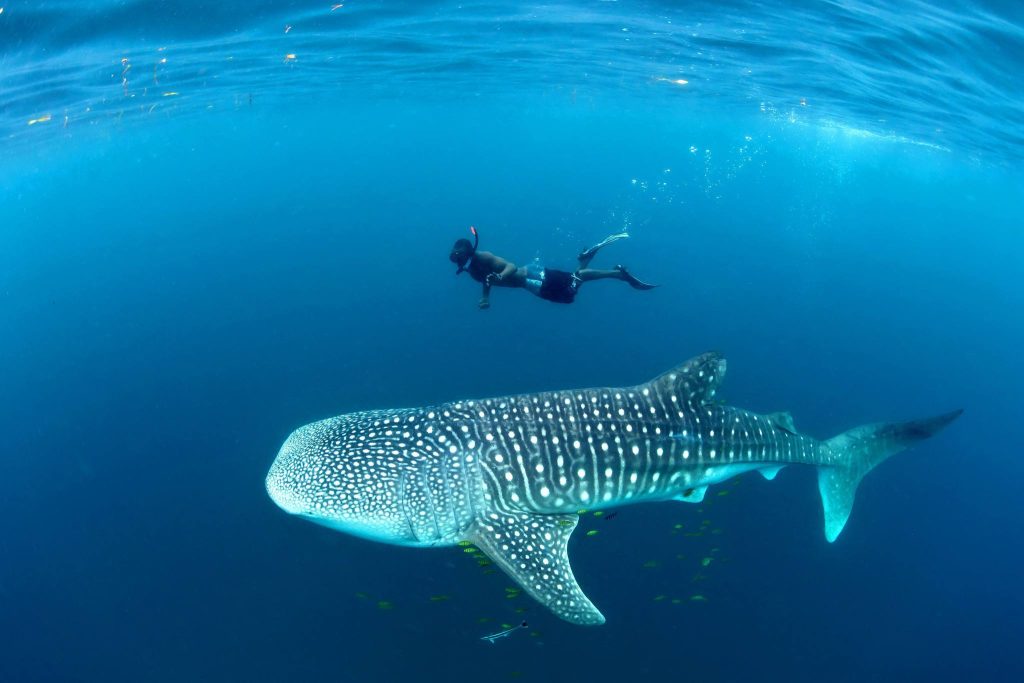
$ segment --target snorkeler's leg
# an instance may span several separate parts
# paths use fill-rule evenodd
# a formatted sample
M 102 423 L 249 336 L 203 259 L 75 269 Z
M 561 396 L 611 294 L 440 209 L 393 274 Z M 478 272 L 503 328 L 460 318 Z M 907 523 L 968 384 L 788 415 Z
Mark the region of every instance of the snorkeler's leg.
M 576 271 L 575 275 L 580 282 L 584 282 L 603 279 L 623 279 L 622 273 L 617 270 L 582 269 Z
M 614 234 L 607 237 L 599 243 L 584 250 L 577 256 L 579 263 L 579 268 L 583 269 L 587 267 L 596 254 L 601 248 L 621 239 L 629 238 L 629 233 L 624 231 L 624 232 Z
M 658 286 L 640 280 L 634 276 L 623 266 L 616 266 L 616 268 L 611 270 L 585 269 L 578 270 L 575 274 L 581 283 L 593 280 L 608 279 L 616 279 L 625 281 L 633 288 L 641 290 L 649 290 Z

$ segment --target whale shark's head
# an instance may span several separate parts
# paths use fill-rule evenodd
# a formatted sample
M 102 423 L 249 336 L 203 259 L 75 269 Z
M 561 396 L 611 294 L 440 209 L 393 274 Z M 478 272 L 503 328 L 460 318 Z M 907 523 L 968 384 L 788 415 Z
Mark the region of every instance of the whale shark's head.
M 293 432 L 282 446 L 267 475 L 266 488 L 272 500 L 285 511 L 338 530 L 373 540 L 399 544 L 415 544 L 415 540 L 400 501 L 402 476 L 409 458 L 407 452 L 395 447 L 398 442 L 389 426 L 391 417 L 377 413 L 356 413 L 307 425 Z

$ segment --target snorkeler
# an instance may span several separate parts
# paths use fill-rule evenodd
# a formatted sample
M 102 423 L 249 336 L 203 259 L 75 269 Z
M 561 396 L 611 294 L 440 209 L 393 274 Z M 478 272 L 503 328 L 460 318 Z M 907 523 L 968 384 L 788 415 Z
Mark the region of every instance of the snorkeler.
M 577 256 L 579 267 L 572 273 L 545 267 L 524 266 L 520 267 L 490 252 L 478 251 L 479 235 L 475 227 L 470 227 L 475 242 L 462 238 L 456 241 L 450 253 L 449 259 L 458 266 L 456 273 L 469 272 L 470 276 L 483 285 L 482 297 L 478 305 L 482 309 L 489 309 L 489 295 L 492 287 L 524 288 L 540 298 L 557 303 L 573 303 L 582 282 L 603 279 L 616 279 L 626 282 L 636 290 L 650 290 L 657 286 L 639 280 L 619 264 L 609 271 L 588 268 L 591 261 L 602 247 L 630 236 L 625 232 L 611 235 L 597 244 L 586 249 Z

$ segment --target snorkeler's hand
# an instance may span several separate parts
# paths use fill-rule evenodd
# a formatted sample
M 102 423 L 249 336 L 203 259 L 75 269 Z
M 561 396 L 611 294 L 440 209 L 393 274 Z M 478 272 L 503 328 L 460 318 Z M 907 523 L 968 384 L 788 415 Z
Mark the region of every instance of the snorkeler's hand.
M 489 301 L 486 299 L 481 299 L 478 305 L 479 309 L 484 310 L 489 308 L 490 306 Z

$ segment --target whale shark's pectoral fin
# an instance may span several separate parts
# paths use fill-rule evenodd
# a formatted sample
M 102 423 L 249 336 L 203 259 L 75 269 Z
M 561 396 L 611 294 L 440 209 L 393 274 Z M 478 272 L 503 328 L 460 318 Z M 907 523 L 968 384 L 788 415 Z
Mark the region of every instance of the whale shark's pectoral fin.
M 691 359 L 680 366 L 661 375 L 642 387 L 642 389 L 654 392 L 665 400 L 693 407 L 704 405 L 712 399 L 725 374 L 726 362 L 717 352 L 709 352 Z
M 573 623 L 585 625 L 598 625 L 605 623 L 605 618 L 586 596 L 575 580 L 568 558 L 567 543 L 578 521 L 578 516 L 574 514 L 547 515 L 495 513 L 477 521 L 467 539 L 474 543 L 529 594 L 559 617 Z
M 685 489 L 674 497 L 674 500 L 693 503 L 699 503 L 703 501 L 708 487 L 706 486 L 699 486 Z
M 782 464 L 778 466 L 773 466 L 760 468 L 759 471 L 765 479 L 770 481 L 774 479 L 783 467 Z

